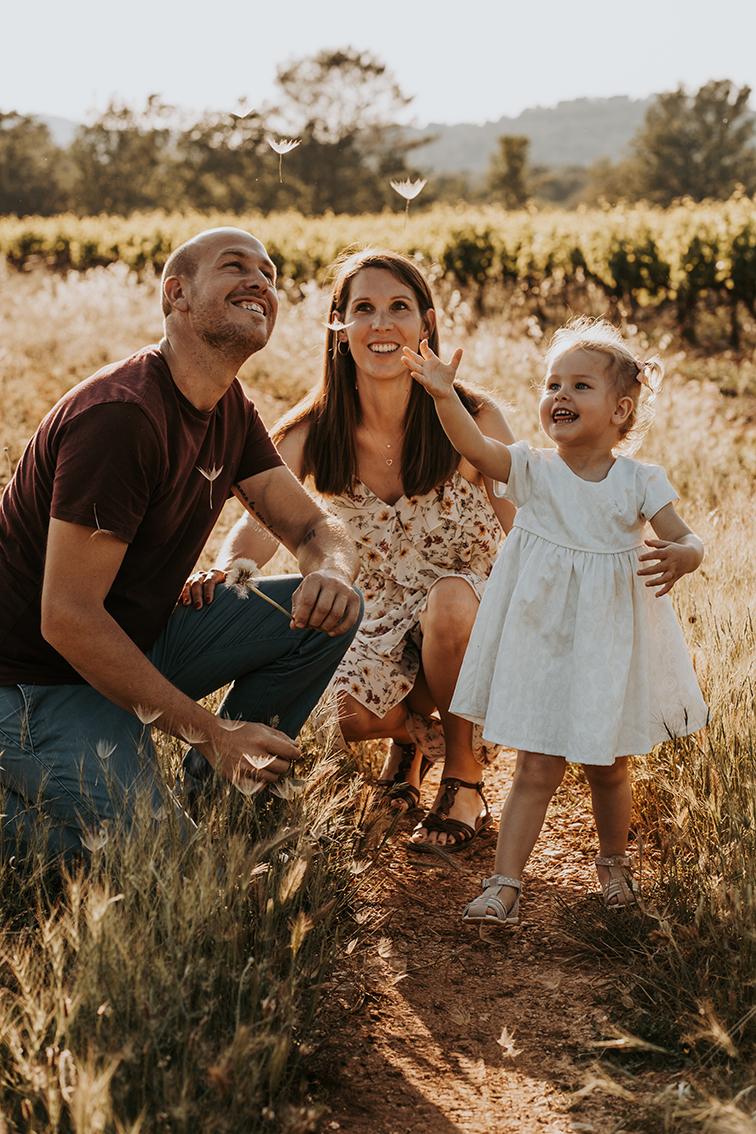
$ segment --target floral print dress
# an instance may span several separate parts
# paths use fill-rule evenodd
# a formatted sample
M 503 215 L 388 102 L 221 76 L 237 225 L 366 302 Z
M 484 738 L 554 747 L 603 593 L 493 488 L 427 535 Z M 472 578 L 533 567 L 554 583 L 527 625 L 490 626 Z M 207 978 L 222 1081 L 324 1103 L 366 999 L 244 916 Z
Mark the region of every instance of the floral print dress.
M 481 598 L 503 534 L 484 487 L 470 482 L 456 470 L 449 480 L 424 495 L 400 497 L 393 505 L 383 501 L 358 480 L 352 491 L 325 499 L 329 508 L 345 522 L 360 551 L 361 567 L 357 582 L 364 593 L 365 613 L 358 632 L 337 671 L 331 686 L 338 692 L 346 692 L 381 719 L 408 695 L 414 685 L 420 664 L 421 632 L 419 618 L 425 608 L 430 589 L 437 580 L 449 576 L 464 578 Z M 445 759 L 444 737 L 440 719 L 409 712 L 407 730 L 429 759 Z M 495 757 L 499 746 L 485 742 L 476 726 L 473 747 L 477 761 L 486 765 Z

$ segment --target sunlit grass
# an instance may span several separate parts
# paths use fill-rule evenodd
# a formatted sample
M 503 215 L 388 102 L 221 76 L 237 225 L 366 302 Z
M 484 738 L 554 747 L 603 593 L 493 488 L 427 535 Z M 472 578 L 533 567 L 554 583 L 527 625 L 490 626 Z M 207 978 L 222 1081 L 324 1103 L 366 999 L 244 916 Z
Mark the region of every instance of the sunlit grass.
M 0 1127 L 26 1132 L 302 1130 L 313 1128 L 320 1112 L 305 1083 L 308 1061 L 322 1040 L 322 1013 L 338 1012 L 342 946 L 353 939 L 367 860 L 363 791 L 322 733 L 309 736 L 307 760 L 289 799 L 228 796 L 212 807 L 196 841 L 184 848 L 168 823 L 124 844 L 114 834 L 94 852 L 91 872 L 72 875 L 58 890 L 44 877 L 2 868 L 3 916 L 0 931 Z M 638 344 L 663 347 L 669 370 L 656 421 L 637 456 L 663 464 L 681 497 L 679 511 L 708 547 L 703 567 L 672 592 L 713 718 L 708 731 L 636 762 L 636 826 L 648 863 L 647 918 L 608 923 L 600 909 L 582 926 L 582 946 L 615 958 L 619 999 L 613 1013 L 618 1025 L 665 1050 L 688 1086 L 655 1099 L 660 1130 L 745 1132 L 753 1097 L 743 1093 L 752 1059 L 756 852 L 753 625 L 756 579 L 752 525 L 754 475 L 752 357 L 696 355 L 669 328 L 648 322 L 637 328 Z M 115 268 L 64 276 L 0 273 L 0 394 L 2 401 L 0 488 L 43 412 L 78 379 L 161 335 L 157 286 Z M 526 300 L 481 320 L 458 292 L 442 291 L 442 354 L 464 345 L 463 377 L 484 384 L 508 405 L 515 434 L 538 441 L 535 384 L 541 373 L 542 341 L 549 331 Z M 269 424 L 317 379 L 322 357 L 326 300 L 311 286 L 295 304 L 284 295 L 278 327 L 268 348 L 250 360 L 242 372 Z M 238 513 L 231 506 L 202 562 L 208 567 L 223 530 Z M 179 749 L 165 743 L 160 755 L 170 779 Z M 287 568 L 283 552 L 265 570 Z M 548 317 L 560 317 L 555 298 Z

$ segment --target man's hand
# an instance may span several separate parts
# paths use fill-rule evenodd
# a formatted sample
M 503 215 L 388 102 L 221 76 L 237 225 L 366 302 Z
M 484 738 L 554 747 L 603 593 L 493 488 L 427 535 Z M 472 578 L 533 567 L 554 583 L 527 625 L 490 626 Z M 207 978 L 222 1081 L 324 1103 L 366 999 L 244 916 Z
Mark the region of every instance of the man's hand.
M 644 583 L 648 587 L 660 587 L 655 597 L 660 597 L 668 593 L 681 577 L 696 570 L 701 560 L 701 556 L 697 548 L 688 544 L 673 541 L 659 540 L 646 540 L 645 545 L 655 550 L 639 555 L 639 562 L 650 562 L 650 565 L 636 572 L 640 576 L 652 576 Z
M 317 628 L 330 636 L 337 636 L 351 629 L 359 617 L 360 607 L 359 596 L 347 580 L 335 571 L 323 569 L 309 572 L 304 578 L 292 597 L 292 628 Z
M 402 361 L 413 377 L 435 399 L 447 397 L 452 391 L 455 378 L 463 353 L 462 349 L 457 349 L 448 364 L 443 363 L 428 345 L 427 340 L 423 340 L 419 347 L 419 354 L 404 346 L 402 352 Z
M 213 599 L 216 587 L 226 580 L 226 572 L 219 569 L 209 569 L 211 570 L 194 572 L 185 583 L 180 596 L 179 602 L 185 606 L 192 606 L 199 610 L 205 605 L 209 605 Z
M 217 717 L 212 739 L 194 745 L 218 773 L 244 790 L 256 782 L 273 783 L 290 771 L 291 763 L 301 755 L 298 747 L 281 731 L 259 723 L 228 721 Z

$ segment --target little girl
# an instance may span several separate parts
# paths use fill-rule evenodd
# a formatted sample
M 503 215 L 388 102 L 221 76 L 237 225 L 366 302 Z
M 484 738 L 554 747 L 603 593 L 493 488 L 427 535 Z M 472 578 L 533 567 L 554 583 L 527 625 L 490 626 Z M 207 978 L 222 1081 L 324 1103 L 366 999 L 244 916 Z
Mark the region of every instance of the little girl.
M 535 449 L 524 442 L 508 445 L 483 435 L 458 398 L 453 385 L 462 350 L 444 365 L 423 341 L 418 354 L 404 347 L 404 364 L 435 400 L 438 416 L 455 448 L 517 506 L 516 518 L 488 581 L 450 707 L 452 712 L 482 725 L 484 739 L 519 750 L 513 785 L 503 808 L 494 874 L 484 881 L 482 894 L 467 905 L 463 920 L 481 925 L 481 935 L 518 923 L 521 875 L 540 832 L 550 800 L 563 777 L 567 760 L 582 764 L 590 787 L 601 854 L 595 860 L 606 906 L 621 907 L 638 901 L 626 851 L 631 809 L 629 755 L 646 753 L 663 740 L 695 732 L 707 723 L 707 713 L 668 593 L 677 580 L 700 566 L 704 547 L 677 514 L 672 503 L 677 497 L 662 469 L 615 453 L 641 427 L 662 379 L 660 360 L 638 361 L 610 323 L 580 318 L 557 331 L 550 346 L 540 402 L 540 424 L 555 448 Z M 643 539 L 644 523 L 650 523 L 658 539 Z

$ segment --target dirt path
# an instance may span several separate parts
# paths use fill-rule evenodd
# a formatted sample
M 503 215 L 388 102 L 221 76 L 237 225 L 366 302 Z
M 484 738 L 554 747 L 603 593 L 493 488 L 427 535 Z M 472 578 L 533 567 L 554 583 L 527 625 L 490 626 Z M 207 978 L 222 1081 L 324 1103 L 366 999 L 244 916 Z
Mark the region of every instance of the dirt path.
M 504 944 L 488 945 L 459 920 L 462 906 L 478 892 L 480 878 L 492 871 L 495 836 L 484 838 L 452 864 L 407 852 L 404 830 L 394 836 L 375 889 L 374 919 L 387 919 L 374 951 L 368 1003 L 353 1016 L 329 1075 L 331 1113 L 323 1128 L 352 1134 L 532 1134 L 633 1134 L 637 1099 L 606 1094 L 594 1044 L 614 1034 L 605 1005 L 609 991 L 616 998 L 616 975 L 610 966 L 575 960 L 560 923 L 559 900 L 581 908 L 597 888 L 592 862 L 595 844 L 587 792 L 582 784 L 569 783 L 559 791 L 524 881 L 523 924 Z M 490 802 L 496 816 L 508 785 L 510 770 L 491 777 Z M 431 800 L 434 786 L 424 786 L 424 801 Z

